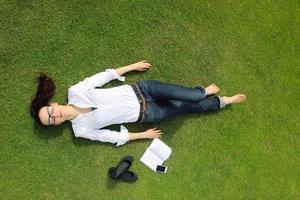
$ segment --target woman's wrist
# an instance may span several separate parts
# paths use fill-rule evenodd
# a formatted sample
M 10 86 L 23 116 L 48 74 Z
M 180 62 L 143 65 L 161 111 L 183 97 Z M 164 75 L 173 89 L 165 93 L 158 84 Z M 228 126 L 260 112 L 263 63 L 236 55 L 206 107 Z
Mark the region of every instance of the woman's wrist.
M 136 70 L 134 66 L 130 65 L 126 66 L 125 66 L 117 68 L 115 70 L 118 75 L 121 76 L 126 73 L 131 71 Z
M 135 64 L 131 64 L 125 67 L 129 68 L 128 69 L 128 71 L 133 71 L 137 70 L 137 66 Z
M 151 139 L 160 137 L 162 133 L 161 130 L 160 130 L 156 128 L 151 128 L 153 129 L 149 129 L 143 132 L 136 133 L 132 133 L 128 132 L 128 136 L 129 140 L 144 139 Z
M 146 138 L 146 136 L 145 132 L 141 132 L 135 133 L 128 132 L 128 136 L 129 140 L 144 139 Z

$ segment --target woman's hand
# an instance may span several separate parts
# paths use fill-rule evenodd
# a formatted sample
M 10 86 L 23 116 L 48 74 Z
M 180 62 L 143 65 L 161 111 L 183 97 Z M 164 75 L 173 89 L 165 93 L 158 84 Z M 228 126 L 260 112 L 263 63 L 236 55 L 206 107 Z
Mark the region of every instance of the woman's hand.
M 156 128 L 151 128 L 153 129 L 149 129 L 144 132 L 142 133 L 144 133 L 144 137 L 149 139 L 156 138 L 160 137 L 162 133 L 161 130 L 160 130 Z
M 130 65 L 130 66 L 133 70 L 142 71 L 148 70 L 151 66 L 152 65 L 145 60 L 142 61 L 138 62 Z

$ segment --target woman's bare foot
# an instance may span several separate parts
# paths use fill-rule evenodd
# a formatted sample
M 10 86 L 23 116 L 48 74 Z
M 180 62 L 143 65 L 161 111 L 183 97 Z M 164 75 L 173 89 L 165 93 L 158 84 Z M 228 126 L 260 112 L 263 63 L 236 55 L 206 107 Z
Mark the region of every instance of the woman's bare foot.
M 222 97 L 224 101 L 226 104 L 226 105 L 238 103 L 242 102 L 246 100 L 246 95 L 242 94 L 237 94 L 235 95 L 230 97 L 224 96 Z
M 216 94 L 219 90 L 219 89 L 216 85 L 212 84 L 211 85 L 205 88 L 205 94 L 208 95 Z

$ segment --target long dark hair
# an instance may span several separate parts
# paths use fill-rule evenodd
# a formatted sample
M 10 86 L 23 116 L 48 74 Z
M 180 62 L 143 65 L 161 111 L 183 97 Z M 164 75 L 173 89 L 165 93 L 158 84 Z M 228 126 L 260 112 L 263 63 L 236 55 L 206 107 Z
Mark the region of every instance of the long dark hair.
M 34 98 L 31 103 L 30 108 L 30 113 L 33 118 L 39 123 L 41 124 L 41 122 L 39 116 L 39 110 L 43 107 L 49 104 L 50 99 L 54 96 L 56 87 L 54 82 L 53 79 L 46 74 L 45 73 L 41 73 L 36 79 L 39 85 L 38 86 L 36 94 Z

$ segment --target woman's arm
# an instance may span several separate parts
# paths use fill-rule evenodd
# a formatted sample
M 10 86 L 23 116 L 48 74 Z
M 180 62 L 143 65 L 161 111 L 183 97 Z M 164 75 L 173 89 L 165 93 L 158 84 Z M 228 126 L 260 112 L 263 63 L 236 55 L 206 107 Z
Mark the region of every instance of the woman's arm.
M 120 76 L 128 72 L 133 71 L 143 71 L 148 70 L 151 66 L 152 65 L 145 60 L 132 64 L 115 69 L 116 73 Z
M 149 129 L 143 132 L 136 133 L 132 133 L 128 132 L 129 142 L 130 140 L 145 139 L 150 139 L 160 137 L 162 133 L 161 130 L 154 128 L 150 129 Z

